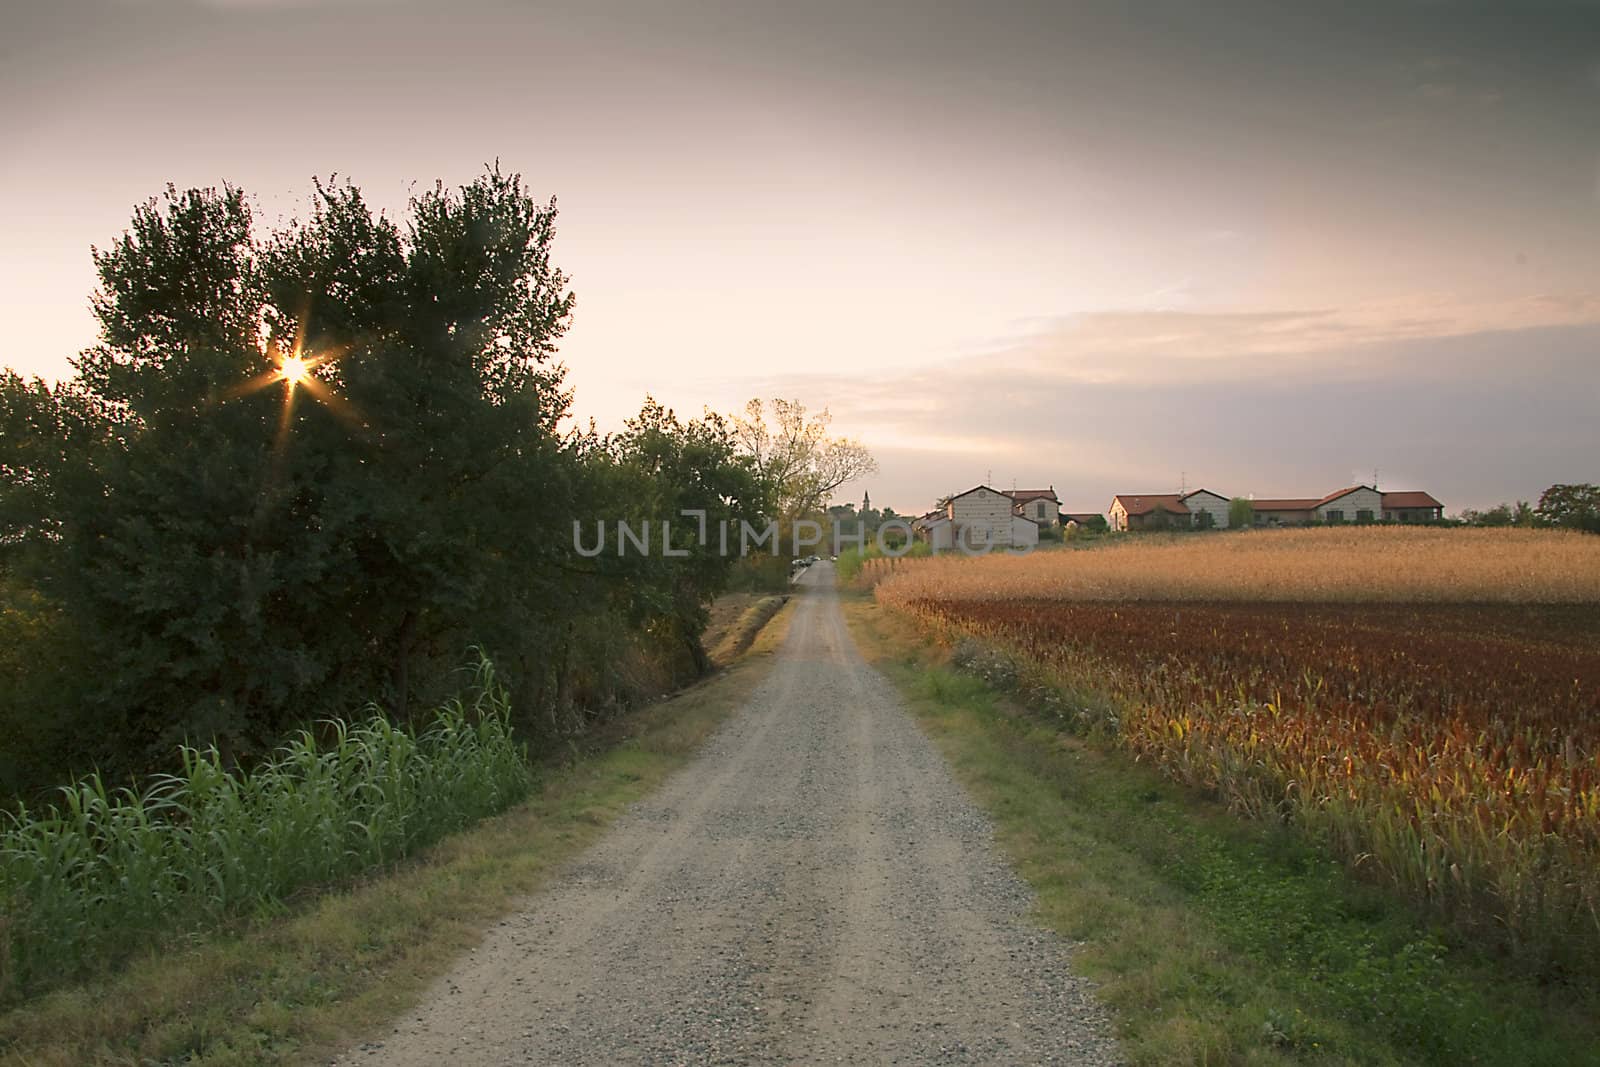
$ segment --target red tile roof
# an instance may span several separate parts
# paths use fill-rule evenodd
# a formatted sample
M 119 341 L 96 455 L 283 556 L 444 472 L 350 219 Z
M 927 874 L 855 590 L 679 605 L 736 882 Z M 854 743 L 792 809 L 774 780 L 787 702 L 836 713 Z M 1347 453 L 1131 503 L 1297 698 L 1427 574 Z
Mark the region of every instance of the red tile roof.
M 1424 508 L 1442 508 L 1442 504 L 1426 492 L 1419 491 L 1382 492 L 1382 508 L 1387 509 Z
M 1028 503 L 1038 499 L 1047 499 L 1053 501 L 1058 501 L 1056 494 L 1053 489 L 1031 489 L 1021 490 L 1015 489 L 1006 494 L 1010 496 L 1018 504 Z
M 1146 494 L 1142 495 L 1124 494 L 1116 494 L 1114 501 L 1121 501 L 1125 512 L 1130 516 L 1147 514 L 1158 509 L 1174 514 L 1185 515 L 1190 514 L 1189 510 L 1182 502 L 1182 497 L 1178 494 Z
M 1350 486 L 1326 495 L 1316 502 L 1316 506 L 1322 505 L 1359 490 L 1366 489 L 1374 491 L 1371 486 L 1358 485 L 1354 486 Z

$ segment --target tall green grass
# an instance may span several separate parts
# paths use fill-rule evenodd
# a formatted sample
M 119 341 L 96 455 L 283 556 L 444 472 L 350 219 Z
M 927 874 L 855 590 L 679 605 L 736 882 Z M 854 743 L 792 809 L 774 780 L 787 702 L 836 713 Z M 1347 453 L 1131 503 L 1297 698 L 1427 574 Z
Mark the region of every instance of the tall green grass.
M 7 813 L 0 847 L 0 999 L 15 999 L 130 953 L 164 932 L 199 930 L 231 917 L 273 910 L 296 891 L 390 862 L 526 797 L 533 781 L 525 750 L 511 735 L 509 697 L 484 660 L 467 697 L 444 704 L 420 732 L 409 732 L 378 714 L 363 722 L 327 721 L 321 739 L 308 730 L 248 774 L 225 768 L 215 749 L 182 748 L 180 773 L 155 777 L 143 790 L 109 789 L 97 773 L 62 791 L 62 800 L 40 812 Z

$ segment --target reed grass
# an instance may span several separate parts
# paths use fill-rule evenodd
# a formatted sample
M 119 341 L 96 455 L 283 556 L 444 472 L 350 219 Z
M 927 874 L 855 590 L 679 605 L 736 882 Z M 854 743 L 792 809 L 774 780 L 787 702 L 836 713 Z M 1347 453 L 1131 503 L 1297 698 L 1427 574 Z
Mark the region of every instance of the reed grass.
M 42 810 L 9 812 L 0 835 L 0 999 L 15 1000 L 128 954 L 160 934 L 201 930 L 234 917 L 274 911 L 297 891 L 392 862 L 525 797 L 533 782 L 525 750 L 511 735 L 509 697 L 483 660 L 467 697 L 447 703 L 416 733 L 375 714 L 362 722 L 327 721 L 321 734 L 305 731 L 248 774 L 227 768 L 214 748 L 183 747 L 179 773 L 157 776 L 141 788 L 110 788 L 97 773 L 61 790 L 61 799 Z

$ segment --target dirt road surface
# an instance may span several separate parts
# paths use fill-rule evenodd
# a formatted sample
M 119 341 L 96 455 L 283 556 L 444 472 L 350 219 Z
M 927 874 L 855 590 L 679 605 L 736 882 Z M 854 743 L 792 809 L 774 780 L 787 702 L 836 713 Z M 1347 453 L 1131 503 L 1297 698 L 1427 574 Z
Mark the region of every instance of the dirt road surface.
M 1070 968 L 1070 945 L 1027 922 L 1029 893 L 992 847 L 991 830 L 884 678 L 862 661 L 843 624 L 830 565 L 823 563 L 802 579 L 790 631 L 766 679 L 699 756 L 518 912 L 506 918 L 387 1035 L 340 1057 L 335 1063 L 433 1066 L 439 1064 L 1116 1063 L 1119 1056 L 1105 1014 Z

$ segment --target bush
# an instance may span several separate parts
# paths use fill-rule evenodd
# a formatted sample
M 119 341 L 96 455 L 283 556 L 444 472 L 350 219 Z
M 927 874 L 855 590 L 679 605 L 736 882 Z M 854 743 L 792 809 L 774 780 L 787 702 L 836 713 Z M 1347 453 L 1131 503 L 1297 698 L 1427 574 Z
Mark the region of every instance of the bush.
M 727 587 L 728 592 L 778 593 L 787 591 L 789 586 L 790 568 L 789 561 L 779 556 L 752 555 L 743 557 L 736 561 L 730 569 Z

